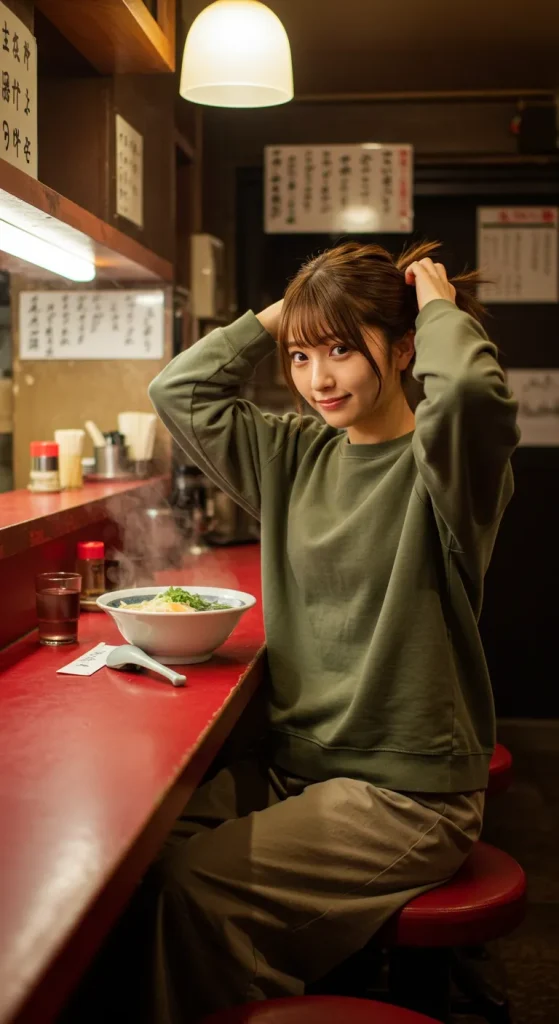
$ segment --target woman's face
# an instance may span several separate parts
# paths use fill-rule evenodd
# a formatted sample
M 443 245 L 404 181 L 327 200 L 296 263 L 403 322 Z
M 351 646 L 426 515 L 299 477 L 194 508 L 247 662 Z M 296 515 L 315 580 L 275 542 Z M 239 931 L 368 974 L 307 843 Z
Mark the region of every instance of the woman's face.
M 382 389 L 371 365 L 361 352 L 348 348 L 335 338 L 327 337 L 316 347 L 288 344 L 292 377 L 296 388 L 309 405 L 318 411 L 329 425 L 341 429 L 357 428 L 361 431 L 379 423 L 395 398 L 402 398 L 401 373 L 411 360 L 413 353 L 413 339 L 411 335 L 392 348 L 389 357 L 389 348 L 381 330 L 366 328 L 363 332 L 363 338 L 379 369 L 382 379 Z

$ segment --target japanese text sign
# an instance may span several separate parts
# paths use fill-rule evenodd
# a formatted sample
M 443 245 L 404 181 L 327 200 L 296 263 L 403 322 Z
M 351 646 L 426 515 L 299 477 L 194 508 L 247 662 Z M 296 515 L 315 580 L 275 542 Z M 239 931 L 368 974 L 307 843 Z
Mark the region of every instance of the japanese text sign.
M 514 207 L 479 207 L 477 213 L 478 263 L 487 282 L 479 286 L 478 295 L 483 303 L 557 303 L 559 299 L 558 286 L 558 207 L 518 206 Z
M 142 291 L 123 290 L 103 291 L 24 291 L 20 293 L 20 359 L 27 360 L 161 359 L 164 353 L 165 311 L 164 292 L 160 290 Z
M 0 157 L 37 179 L 37 49 L 35 37 L 4 3 L 0 3 L 0 63 L 1 85 L 0 114 Z
M 143 137 L 117 113 L 116 121 L 116 211 L 118 215 L 124 217 L 141 228 L 143 227 Z
M 413 151 L 410 145 L 387 145 L 368 143 L 362 145 L 298 146 L 270 146 L 265 148 L 265 233 L 409 233 L 413 228 Z

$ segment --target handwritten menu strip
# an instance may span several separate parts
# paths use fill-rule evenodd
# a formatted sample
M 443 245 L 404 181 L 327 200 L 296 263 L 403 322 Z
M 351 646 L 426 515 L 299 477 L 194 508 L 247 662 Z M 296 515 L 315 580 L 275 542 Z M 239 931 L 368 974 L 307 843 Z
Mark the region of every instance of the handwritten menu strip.
M 507 379 L 511 390 L 519 404 L 518 423 L 521 433 L 520 445 L 530 447 L 542 447 L 559 446 L 559 369 L 512 369 L 507 372 Z
M 24 360 L 161 359 L 164 353 L 165 305 L 163 291 L 90 291 L 25 291 L 20 293 L 20 358 Z
M 413 148 L 409 145 L 384 145 L 371 143 L 362 145 L 300 146 L 271 146 L 265 148 L 265 233 L 407 233 L 413 230 Z
M 481 301 L 488 303 L 555 303 L 559 302 L 557 251 L 558 223 L 558 207 L 523 207 L 479 207 L 477 212 L 478 264 L 489 283 L 479 286 L 478 293 Z
M 33 177 L 37 178 L 37 48 L 35 38 L 23 23 L 5 4 L 0 2 L 0 63 L 1 85 L 0 114 L 0 158 L 20 168 Z
M 117 114 L 115 119 L 116 133 L 116 213 L 143 229 L 143 137 L 121 115 Z

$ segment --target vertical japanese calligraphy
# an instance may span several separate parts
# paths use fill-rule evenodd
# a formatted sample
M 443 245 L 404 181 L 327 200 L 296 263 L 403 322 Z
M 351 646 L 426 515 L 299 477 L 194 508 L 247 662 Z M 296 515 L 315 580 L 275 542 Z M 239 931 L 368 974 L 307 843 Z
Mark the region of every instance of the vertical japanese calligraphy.
M 49 291 L 20 293 L 20 356 L 21 360 L 94 359 L 161 359 L 164 353 L 165 319 L 165 296 L 163 290 L 141 291 L 117 291 Z
M 282 216 L 283 207 L 282 202 L 283 189 L 282 185 L 283 181 L 283 166 L 282 149 L 275 148 L 270 151 L 268 166 L 269 170 L 268 183 L 269 219 L 273 222 Z
M 37 178 L 37 50 L 35 38 L 26 27 L 5 4 L 0 2 L 0 157 L 18 167 L 33 177 Z
M 413 151 L 410 145 L 387 145 L 367 143 L 362 145 L 298 146 L 274 146 L 265 148 L 265 232 L 270 233 L 364 233 L 387 232 L 409 233 L 413 228 Z
M 118 215 L 124 217 L 143 229 L 143 137 L 129 124 L 118 113 L 115 118 L 116 128 L 116 211 Z
M 320 214 L 322 218 L 328 217 L 332 212 L 332 155 L 330 149 L 323 149 L 320 154 L 321 168 L 320 201 Z

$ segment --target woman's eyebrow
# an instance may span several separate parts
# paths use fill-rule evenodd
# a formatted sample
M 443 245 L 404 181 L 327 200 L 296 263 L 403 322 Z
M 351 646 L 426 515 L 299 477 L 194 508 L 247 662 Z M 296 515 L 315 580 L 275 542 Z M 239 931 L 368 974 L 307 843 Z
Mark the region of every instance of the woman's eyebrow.
M 336 335 L 332 334 L 320 336 L 320 338 L 316 339 L 312 346 L 311 343 L 303 341 L 287 341 L 287 349 L 304 349 L 327 343 L 329 341 L 337 340 Z

